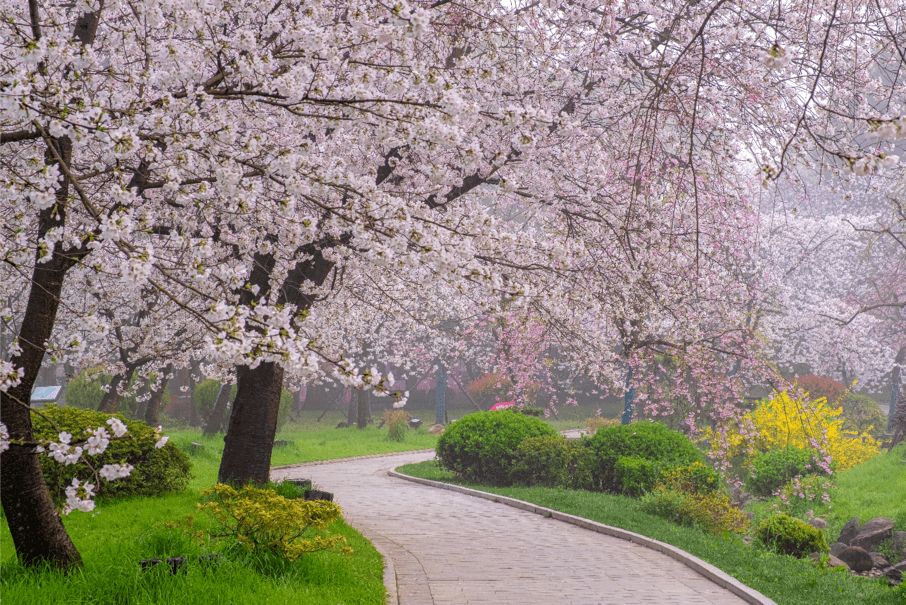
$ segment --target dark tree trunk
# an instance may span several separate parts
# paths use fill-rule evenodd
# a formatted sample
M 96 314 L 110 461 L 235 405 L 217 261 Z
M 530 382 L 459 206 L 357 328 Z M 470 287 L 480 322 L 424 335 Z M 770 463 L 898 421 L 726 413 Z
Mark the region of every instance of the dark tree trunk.
M 888 414 L 887 432 L 890 433 L 893 431 L 893 421 L 899 399 L 899 395 L 901 388 L 901 379 L 902 373 L 900 367 L 906 359 L 906 347 L 900 347 L 895 359 L 895 365 L 891 374 L 890 400 Z
M 26 565 L 48 564 L 67 570 L 81 564 L 81 557 L 67 533 L 46 486 L 37 453 L 27 445 L 13 445 L 0 456 L 0 499 L 18 557 Z M 11 439 L 30 443 L 34 440 L 30 411 L 30 395 L 38 375 L 55 322 L 66 272 L 81 258 L 87 254 L 87 250 L 63 250 L 62 243 L 56 242 L 49 262 L 39 263 L 37 254 L 33 271 L 29 297 L 19 337 L 22 349 L 20 354 L 12 358 L 13 366 L 25 370 L 21 382 L 6 392 L 0 392 L 0 419 L 6 426 Z M 63 179 L 57 191 L 57 204 L 41 212 L 38 237 L 43 238 L 49 229 L 64 224 L 69 184 L 67 179 Z M 71 158 L 71 142 L 67 139 L 55 140 L 53 149 L 48 148 L 48 165 L 58 157 L 67 164 Z
M 370 393 L 364 389 L 359 389 L 357 399 L 358 403 L 357 410 L 357 428 L 364 429 L 370 421 L 371 416 L 369 407 Z
M 233 405 L 225 441 L 225 446 L 218 476 L 219 483 L 244 484 L 248 483 L 265 484 L 269 479 L 270 459 L 277 423 L 284 371 L 282 367 L 272 362 L 265 362 L 253 369 L 246 366 L 237 366 L 237 394 Z
M 172 372 L 172 366 L 168 364 L 161 372 L 158 388 L 152 390 L 151 395 L 147 403 L 144 416 L 144 420 L 150 427 L 156 427 L 160 425 L 160 414 L 162 406 L 162 401 L 168 382 L 167 376 Z
M 208 436 L 212 436 L 222 431 L 229 402 L 229 397 L 232 385 L 227 383 L 223 383 L 219 391 L 211 413 L 208 418 L 203 431 L 203 435 Z
M 135 366 L 127 366 L 125 372 L 120 374 L 116 374 L 111 381 L 109 390 L 105 394 L 98 408 L 98 411 L 109 414 L 114 414 L 119 411 L 119 407 L 122 397 L 119 387 L 124 383 L 127 385 L 123 388 L 128 388 L 135 370 Z
M 347 425 L 352 426 L 356 424 L 357 418 L 357 400 L 352 395 L 350 390 L 350 398 L 347 410 Z
M 284 374 L 283 367 L 267 361 L 252 369 L 246 366 L 237 366 L 237 395 L 233 404 L 225 441 L 225 446 L 218 477 L 218 481 L 244 484 L 251 482 L 262 484 L 269 480 L 270 459 L 275 434 Z M 293 305 L 299 313 L 310 309 L 314 300 L 302 291 L 303 283 L 310 282 L 317 286 L 322 285 L 335 264 L 323 257 L 321 249 L 348 241 L 348 236 L 338 239 L 331 238 L 304 246 L 298 251 L 308 260 L 298 262 L 288 273 L 280 289 L 277 305 Z M 271 289 L 270 278 L 276 262 L 272 254 L 255 254 L 248 283 L 259 286 L 257 294 L 245 289 L 240 294 L 240 303 L 248 305 L 268 298 Z

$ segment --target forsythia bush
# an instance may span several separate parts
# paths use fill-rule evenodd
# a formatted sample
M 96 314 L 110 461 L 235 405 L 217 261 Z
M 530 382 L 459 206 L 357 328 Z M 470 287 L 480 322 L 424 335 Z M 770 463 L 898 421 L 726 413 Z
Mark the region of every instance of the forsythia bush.
M 781 392 L 746 415 L 742 423 L 722 436 L 707 430 L 704 437 L 712 439 L 712 454 L 718 455 L 722 450 L 728 458 L 741 457 L 744 468 L 749 468 L 756 455 L 760 452 L 789 448 L 806 449 L 814 448 L 824 451 L 830 458 L 822 462 L 828 466 L 834 461 L 835 470 L 842 471 L 866 461 L 878 453 L 880 444 L 867 433 L 848 432 L 844 430 L 840 410 L 827 405 L 825 400 L 811 401 L 791 398 L 786 392 Z
M 295 560 L 305 553 L 326 550 L 332 550 L 347 554 L 352 552 L 343 536 L 323 535 L 328 525 L 340 517 L 341 510 L 335 503 L 324 501 L 306 501 L 299 499 L 288 499 L 269 489 L 247 485 L 238 490 L 224 484 L 218 484 L 202 492 L 202 496 L 214 496 L 214 501 L 198 505 L 198 509 L 213 517 L 218 525 L 217 533 L 212 533 L 212 537 L 231 537 L 254 553 L 269 551 L 281 554 L 288 560 Z

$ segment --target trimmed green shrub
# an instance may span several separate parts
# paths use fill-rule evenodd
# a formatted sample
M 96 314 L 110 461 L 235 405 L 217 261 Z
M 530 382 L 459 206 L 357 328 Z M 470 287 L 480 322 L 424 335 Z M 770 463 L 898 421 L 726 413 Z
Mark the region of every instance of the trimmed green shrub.
M 810 553 L 827 551 L 828 547 L 823 533 L 816 528 L 800 520 L 785 514 L 776 514 L 760 523 L 756 530 L 754 535 L 763 546 L 780 554 L 786 554 L 801 558 L 807 557 Z
M 635 456 L 625 456 L 618 459 L 614 467 L 615 477 L 620 486 L 621 493 L 633 497 L 638 497 L 652 489 L 659 474 L 655 464 L 648 460 Z
M 824 473 L 815 460 L 816 455 L 819 455 L 817 451 L 808 449 L 786 448 L 759 453 L 753 461 L 751 474 L 746 485 L 747 491 L 758 497 L 770 497 L 784 485 L 797 476 Z
M 183 491 L 191 478 L 191 463 L 187 455 L 169 441 L 160 449 L 155 447 L 157 440 L 153 429 L 143 422 L 126 419 L 116 414 L 128 427 L 128 433 L 121 439 L 111 439 L 105 453 L 88 458 L 98 470 L 105 464 L 128 463 L 134 466 L 130 476 L 112 481 L 90 481 L 96 484 L 95 494 L 100 498 L 118 497 L 135 495 L 150 496 L 172 491 Z M 71 433 L 74 442 L 84 438 L 86 429 L 101 427 L 109 428 L 105 422 L 111 415 L 89 410 L 83 410 L 67 406 L 62 408 L 52 404 L 38 411 L 53 422 L 59 430 Z M 69 466 L 61 464 L 41 453 L 40 460 L 45 480 L 55 502 L 59 503 L 66 502 L 65 489 L 70 486 L 73 478 L 85 479 L 92 476 L 92 471 L 83 461 Z M 44 417 L 33 411 L 32 419 L 34 433 L 36 440 L 56 440 L 59 434 Z
M 867 432 L 876 437 L 886 434 L 887 424 L 887 418 L 881 411 L 877 402 L 869 396 L 850 392 L 845 395 L 842 405 L 843 429 L 861 434 Z
M 624 462 L 618 472 L 617 465 L 621 458 L 638 458 L 649 461 L 656 473 L 660 473 L 663 469 L 703 461 L 703 456 L 689 439 L 677 431 L 673 431 L 659 423 L 641 422 L 628 425 L 605 427 L 598 429 L 594 435 L 586 440 L 595 457 L 594 481 L 596 489 L 615 493 L 623 493 L 623 480 L 630 471 L 630 463 Z
M 641 507 L 645 512 L 659 516 L 679 525 L 694 527 L 719 535 L 725 532 L 745 533 L 749 527 L 750 521 L 741 510 L 735 508 L 726 494 L 696 494 L 659 486 L 641 497 Z
M 722 490 L 721 476 L 718 472 L 698 461 L 690 465 L 667 469 L 661 472 L 657 482 L 659 486 L 669 489 L 680 491 L 691 494 L 701 495 L 716 494 Z
M 436 447 L 438 460 L 443 467 L 473 479 L 499 485 L 508 485 L 511 481 L 511 472 L 518 447 L 526 438 L 557 434 L 551 427 L 539 419 L 505 411 L 472 413 L 449 425 L 439 438 Z
M 537 485 L 549 487 L 561 486 L 570 489 L 591 489 L 593 484 L 592 477 L 593 459 L 590 450 L 577 440 L 569 440 L 559 435 L 547 435 L 527 438 L 518 447 L 515 453 L 511 476 L 512 482 L 530 486 Z

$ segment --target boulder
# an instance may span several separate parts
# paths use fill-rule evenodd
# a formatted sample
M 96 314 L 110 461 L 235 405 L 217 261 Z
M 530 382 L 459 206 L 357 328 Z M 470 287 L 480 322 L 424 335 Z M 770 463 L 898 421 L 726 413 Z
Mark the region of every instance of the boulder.
M 861 527 L 859 532 L 856 536 L 850 543 L 850 545 L 860 547 L 867 550 L 872 549 L 891 538 L 893 530 L 894 524 L 893 520 L 885 517 L 877 517 L 868 521 Z
M 839 556 L 839 554 L 848 548 L 847 544 L 840 542 L 836 542 L 830 546 L 830 554 L 835 557 Z
M 433 424 L 428 427 L 428 432 L 433 435 L 441 435 L 444 431 L 444 426 L 440 424 Z
M 906 560 L 903 560 L 896 564 L 891 567 L 893 569 L 899 570 L 900 571 L 906 573 Z
M 850 546 L 838 555 L 839 559 L 848 565 L 851 570 L 857 572 L 865 572 L 871 570 L 874 566 L 874 562 L 868 551 L 860 547 L 854 546 Z
M 839 542 L 849 545 L 859 532 L 861 523 L 859 517 L 852 517 L 844 526 L 837 540 Z
M 827 528 L 828 524 L 826 520 L 819 518 L 811 518 L 808 523 L 817 529 L 822 530 Z
M 895 551 L 901 550 L 906 544 L 906 531 L 896 531 L 893 533 L 892 548 Z
M 840 567 L 842 566 L 846 568 L 847 564 L 835 556 L 829 554 L 826 563 L 826 567 L 833 568 Z M 809 558 L 816 561 L 820 560 L 821 554 L 816 552 L 809 555 Z
M 874 563 L 874 567 L 881 569 L 884 569 L 890 566 L 890 563 L 888 559 L 883 553 L 875 552 L 871 552 L 869 553 Z
M 888 578 L 888 582 L 889 586 L 896 586 L 902 583 L 903 573 L 902 571 L 894 568 L 895 567 L 890 567 L 884 571 L 884 576 Z

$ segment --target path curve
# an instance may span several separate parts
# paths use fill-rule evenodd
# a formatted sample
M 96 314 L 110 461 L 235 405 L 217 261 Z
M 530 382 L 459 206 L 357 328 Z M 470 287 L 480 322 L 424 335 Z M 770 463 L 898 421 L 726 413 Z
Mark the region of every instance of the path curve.
M 309 478 L 321 489 L 333 492 L 347 522 L 368 537 L 387 559 L 390 581 L 391 603 L 403 605 L 482 604 L 509 605 L 587 604 L 606 605 L 745 605 L 744 600 L 681 563 L 661 553 L 633 543 L 491 501 L 390 477 L 389 470 L 400 465 L 431 459 L 435 455 L 430 451 L 274 468 L 272 478 Z

